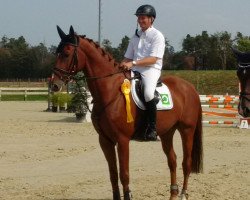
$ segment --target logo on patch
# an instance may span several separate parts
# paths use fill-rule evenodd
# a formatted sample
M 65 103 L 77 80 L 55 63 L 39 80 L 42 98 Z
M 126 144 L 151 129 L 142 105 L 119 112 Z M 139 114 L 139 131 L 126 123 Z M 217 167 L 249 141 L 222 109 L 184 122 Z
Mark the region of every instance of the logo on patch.
M 169 105 L 170 103 L 168 94 L 161 94 L 161 100 L 163 105 Z

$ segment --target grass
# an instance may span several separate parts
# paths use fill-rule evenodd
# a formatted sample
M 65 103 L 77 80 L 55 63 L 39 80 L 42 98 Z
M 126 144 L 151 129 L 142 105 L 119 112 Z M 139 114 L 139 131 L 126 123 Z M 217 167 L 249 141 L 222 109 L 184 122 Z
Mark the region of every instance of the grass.
M 236 95 L 239 93 L 238 90 L 238 86 L 239 82 L 235 70 L 229 70 L 225 71 L 221 70 L 211 71 L 197 71 L 185 70 L 182 70 L 178 71 L 163 71 L 162 75 L 174 75 L 182 78 L 190 82 L 195 86 L 199 93 L 200 94 L 223 94 Z
M 1 101 L 25 101 L 25 96 L 23 95 L 2 95 L 1 97 Z M 48 95 L 28 95 L 26 99 L 26 101 L 47 101 L 48 99 Z
M 0 87 L 48 87 L 48 83 L 44 81 L 45 82 L 38 82 L 22 81 L 0 81 Z

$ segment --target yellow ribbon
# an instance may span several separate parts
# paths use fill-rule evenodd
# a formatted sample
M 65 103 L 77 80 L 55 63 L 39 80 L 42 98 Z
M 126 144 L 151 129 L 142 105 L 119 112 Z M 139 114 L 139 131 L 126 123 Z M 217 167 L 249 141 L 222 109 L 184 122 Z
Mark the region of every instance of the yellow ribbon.
M 127 120 L 127 123 L 130 123 L 134 121 L 133 117 L 131 113 L 130 100 L 130 95 L 129 97 L 131 85 L 129 80 L 127 79 L 125 79 L 121 86 L 121 89 L 125 97 L 126 103 Z

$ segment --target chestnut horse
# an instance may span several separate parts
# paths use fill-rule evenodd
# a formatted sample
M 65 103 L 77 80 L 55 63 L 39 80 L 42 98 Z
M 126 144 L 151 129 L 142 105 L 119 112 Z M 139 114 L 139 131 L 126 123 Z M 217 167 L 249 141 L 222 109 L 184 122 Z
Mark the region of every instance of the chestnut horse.
M 243 116 L 244 117 L 250 117 L 250 52 L 247 53 L 239 51 L 239 50 L 232 48 L 233 52 L 237 59 L 238 65 L 237 75 L 240 82 L 240 92 L 238 110 L 239 114 Z
M 145 122 L 143 122 L 144 111 L 141 110 L 131 101 L 131 110 L 134 122 L 127 124 L 126 101 L 121 90 L 121 85 L 125 78 L 130 77 L 130 73 L 122 71 L 112 57 L 107 53 L 97 44 L 84 36 L 76 35 L 71 25 L 68 36 L 58 26 L 57 28 L 61 41 L 58 47 L 56 65 L 53 70 L 56 77 L 54 88 L 59 88 L 61 83 L 65 83 L 71 79 L 73 75 L 79 71 L 83 71 L 88 85 L 89 90 L 93 98 L 92 122 L 96 131 L 99 135 L 99 142 L 108 164 L 113 194 L 113 200 L 121 200 L 118 181 L 118 176 L 123 187 L 124 200 L 131 200 L 131 192 L 129 188 L 129 142 L 136 132 L 143 132 L 145 128 Z M 170 76 L 162 79 L 162 80 L 169 88 L 172 94 L 174 109 L 167 111 L 157 111 L 157 133 L 160 138 L 163 150 L 167 156 L 171 177 L 170 191 L 171 195 L 170 199 L 176 199 L 178 195 L 178 188 L 176 180 L 176 155 L 173 148 L 173 137 L 176 129 L 180 132 L 183 148 L 183 170 L 184 178 L 181 199 L 187 199 L 187 193 L 188 179 L 191 172 L 199 173 L 202 169 L 203 152 L 202 147 L 202 111 L 199 96 L 193 86 L 189 83 L 177 77 Z M 119 167 L 119 175 L 117 167 L 116 153 L 118 153 Z

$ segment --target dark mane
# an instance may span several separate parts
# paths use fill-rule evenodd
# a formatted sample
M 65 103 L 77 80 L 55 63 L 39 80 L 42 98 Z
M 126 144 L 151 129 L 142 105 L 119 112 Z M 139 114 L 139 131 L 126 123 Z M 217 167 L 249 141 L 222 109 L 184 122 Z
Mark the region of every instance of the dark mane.
M 63 49 L 64 46 L 68 44 L 75 46 L 78 46 L 79 42 L 79 38 L 84 39 L 86 40 L 96 48 L 100 53 L 100 54 L 108 60 L 108 62 L 113 62 L 115 67 L 119 66 L 119 63 L 115 61 L 115 60 L 111 54 L 105 50 L 96 42 L 91 39 L 86 37 L 86 35 L 79 35 L 75 34 L 73 38 L 71 35 L 67 35 L 62 39 L 57 48 L 56 53 L 61 53 Z
M 79 36 L 80 38 L 85 39 L 97 49 L 103 57 L 105 57 L 109 62 L 113 62 L 114 63 L 114 67 L 120 66 L 119 65 L 119 63 L 115 61 L 115 60 L 111 54 L 104 49 L 96 42 L 89 38 L 88 39 L 85 35 L 83 36 Z

